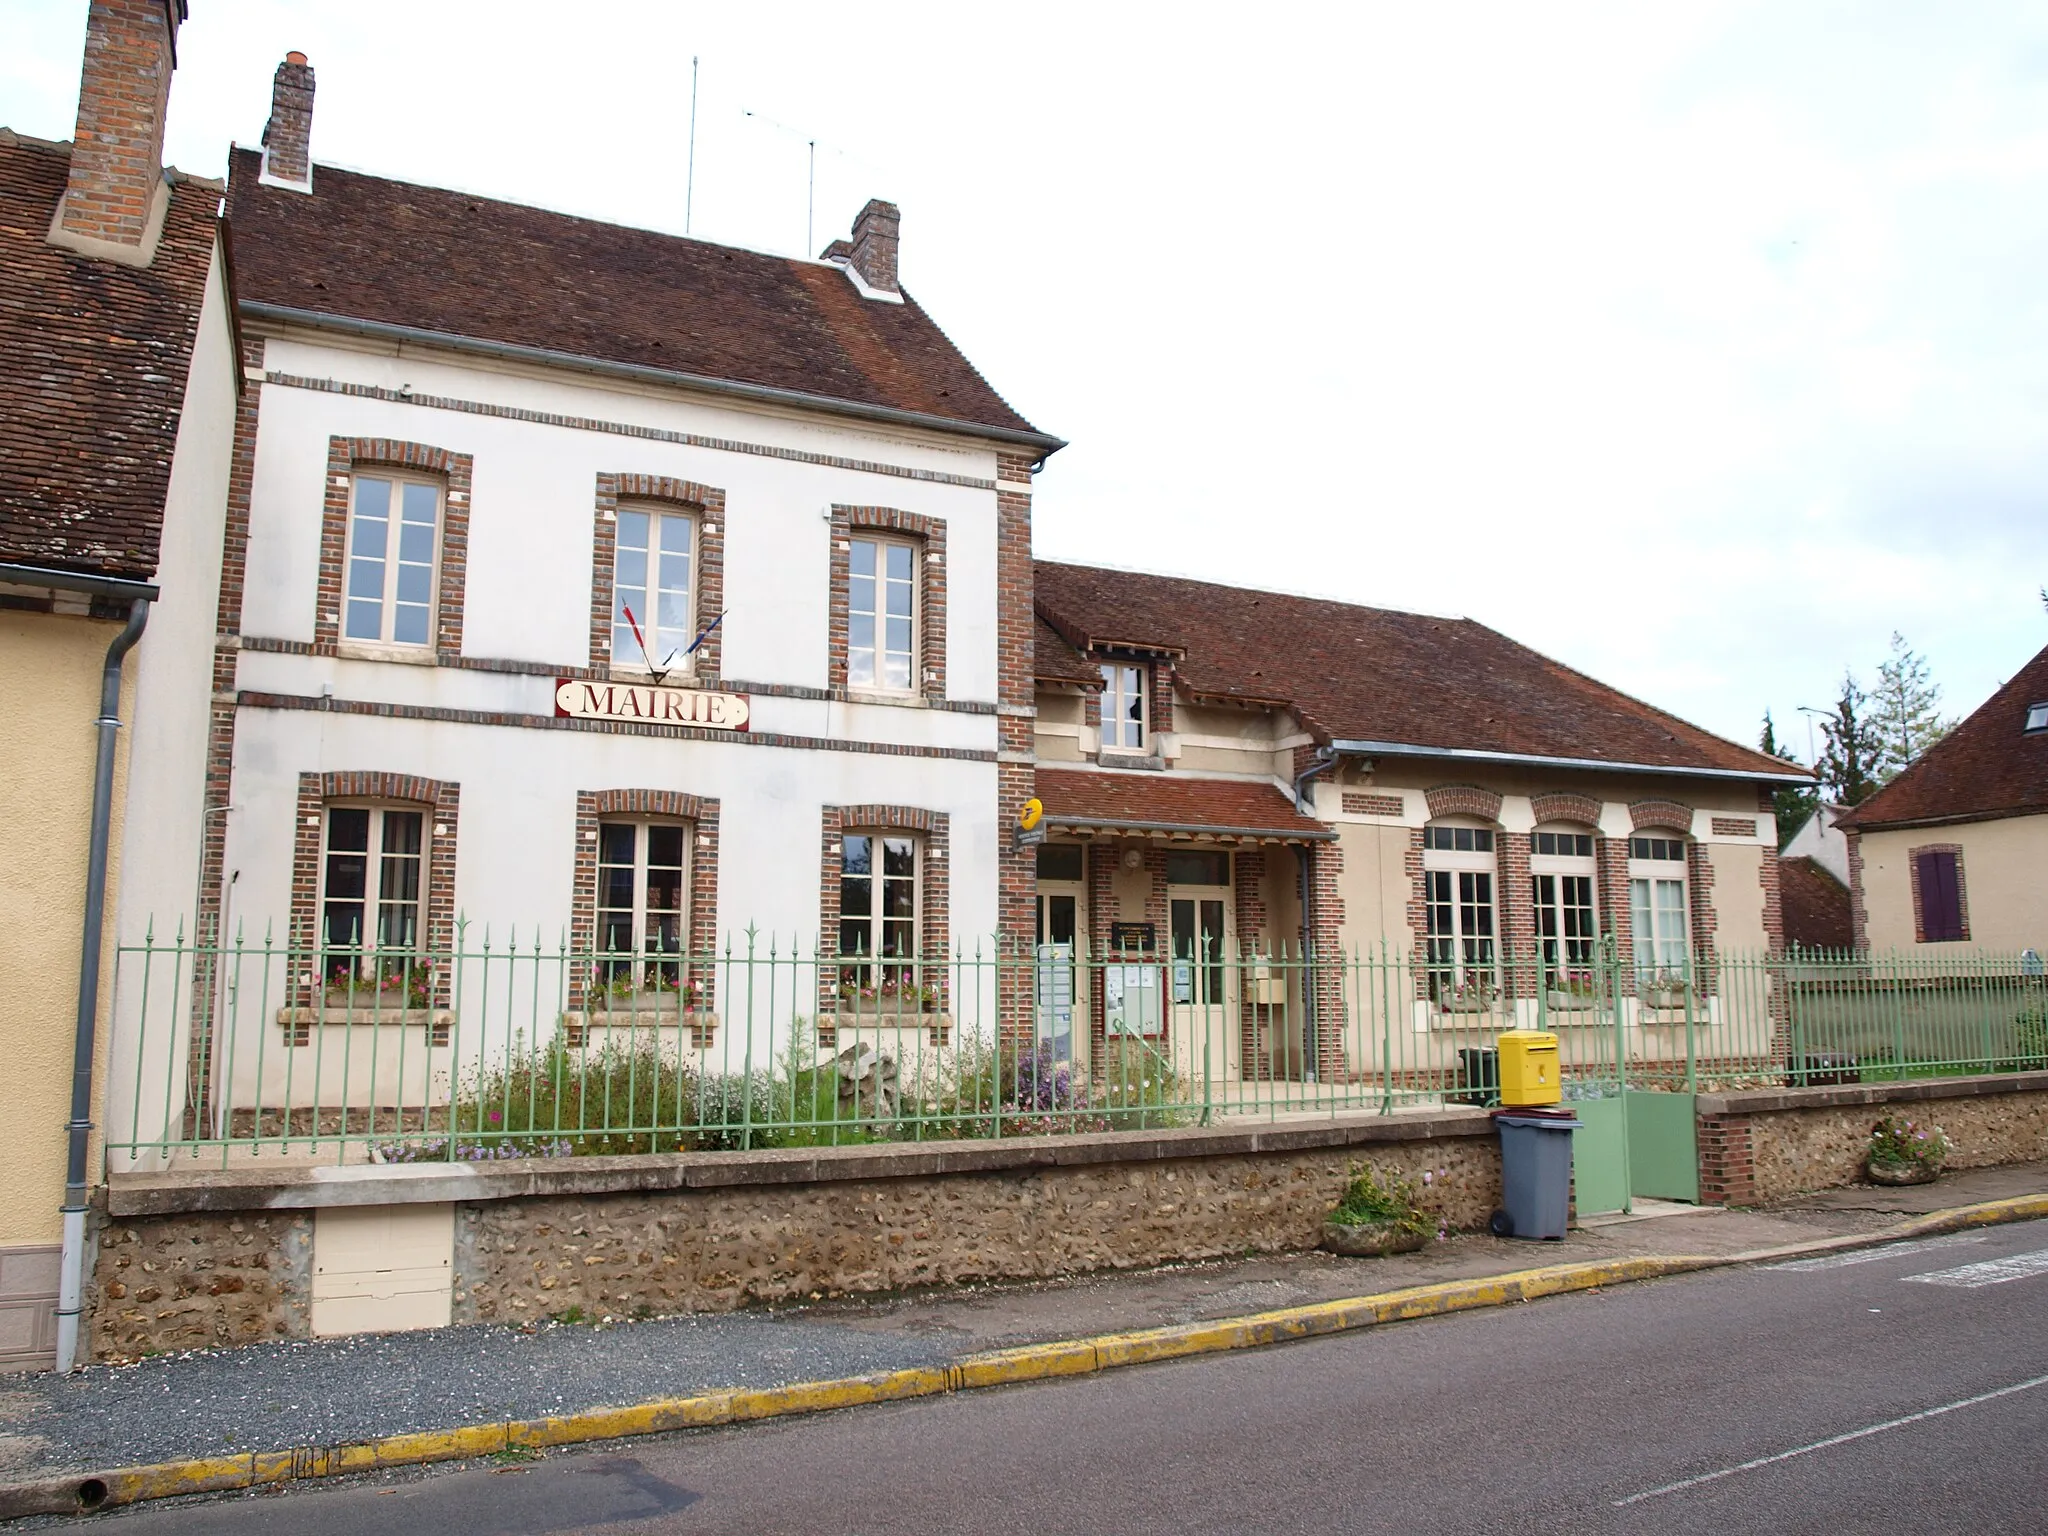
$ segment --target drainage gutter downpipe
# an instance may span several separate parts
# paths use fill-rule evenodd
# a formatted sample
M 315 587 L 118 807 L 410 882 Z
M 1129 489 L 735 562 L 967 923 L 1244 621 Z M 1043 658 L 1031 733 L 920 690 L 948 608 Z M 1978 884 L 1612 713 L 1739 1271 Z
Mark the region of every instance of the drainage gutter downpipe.
M 1322 1020 L 1318 1017 L 1316 978 L 1318 962 L 1314 946 L 1314 886 L 1311 861 L 1316 854 L 1311 846 L 1296 848 L 1299 886 L 1299 904 L 1302 918 L 1301 951 L 1304 963 L 1304 1058 L 1302 1070 L 1306 1081 L 1317 1081 L 1319 1066 L 1319 1032 Z M 1339 754 L 1335 745 L 1318 746 L 1312 764 L 1294 778 L 1294 796 L 1298 809 L 1305 815 L 1315 815 L 1309 781 L 1335 767 Z
M 65 1200 L 62 1209 L 62 1245 L 56 1367 L 61 1374 L 77 1365 L 85 1244 L 85 1221 L 89 1191 L 88 1162 L 92 1089 L 114 773 L 124 658 L 140 639 L 148 620 L 153 588 L 149 597 L 133 596 L 126 625 L 109 646 L 103 666 L 83 927 L 76 1014 L 70 1119 L 66 1126 L 68 1141 Z

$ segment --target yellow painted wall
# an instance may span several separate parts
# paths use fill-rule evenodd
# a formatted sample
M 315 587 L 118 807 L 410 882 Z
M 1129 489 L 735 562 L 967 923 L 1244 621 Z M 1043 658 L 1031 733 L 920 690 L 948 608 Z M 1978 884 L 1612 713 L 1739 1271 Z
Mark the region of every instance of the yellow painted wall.
M 1714 875 L 1711 899 L 1715 916 L 1714 948 L 1724 953 L 1758 953 L 1770 947 L 1764 924 L 1765 892 L 1761 881 L 1764 849 L 1759 845 L 1736 843 L 1709 843 L 1705 847 Z
M 1414 944 L 1407 907 L 1413 892 L 1405 861 L 1411 842 L 1411 829 L 1399 825 L 1344 823 L 1338 827 L 1343 864 L 1339 877 L 1339 891 L 1345 905 L 1340 941 L 1347 950 L 1356 946 L 1376 952 L 1383 938 L 1394 953 L 1406 953 Z
M 0 1058 L 7 1072 L 6 1114 L 0 1124 L 0 1244 L 59 1241 L 70 1084 L 100 677 L 107 646 L 120 626 L 79 617 L 0 610 Z M 117 887 L 121 803 L 125 800 L 125 750 L 117 762 L 109 892 Z M 98 1062 L 104 1071 L 113 965 L 102 966 Z M 132 719 L 132 660 L 122 715 Z M 91 1164 L 96 1179 L 100 1156 L 95 1142 Z
M 1896 949 L 1930 955 L 1979 949 L 2012 953 L 2029 946 L 2048 955 L 2048 816 L 2039 815 L 1927 828 L 1865 833 L 1861 841 L 1867 943 L 1875 950 Z M 1913 849 L 1935 844 L 1960 845 L 1970 936 L 1966 943 L 1920 944 L 1915 941 L 1910 879 L 1910 854 Z

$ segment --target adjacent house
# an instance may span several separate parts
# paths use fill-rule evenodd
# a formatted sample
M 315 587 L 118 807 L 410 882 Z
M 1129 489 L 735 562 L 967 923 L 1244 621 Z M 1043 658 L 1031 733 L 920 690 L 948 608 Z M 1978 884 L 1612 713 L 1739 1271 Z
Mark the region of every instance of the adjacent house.
M 597 1000 L 722 1052 L 720 978 L 700 958 L 727 945 L 837 958 L 779 994 L 775 1018 L 833 1014 L 841 998 L 915 997 L 950 1012 L 941 962 L 956 940 L 1029 927 L 1030 859 L 996 836 L 1031 794 L 1030 501 L 1032 469 L 1059 446 L 994 392 L 898 280 L 899 210 L 878 200 L 817 260 L 785 258 L 329 167 L 311 158 L 315 71 L 296 53 L 279 66 L 262 148 L 233 150 L 229 185 L 245 386 L 235 421 L 206 789 L 181 814 L 206 826 L 198 931 L 236 953 L 203 972 L 188 1069 L 150 1005 L 143 1118 L 132 1156 L 163 1134 L 238 1127 L 237 1113 L 289 1116 L 345 1079 L 359 1104 L 413 1098 L 458 1070 L 455 956 L 519 945 L 614 957 L 602 967 L 519 972 L 521 1039 L 582 1030 Z M 467 974 L 467 1007 L 505 999 L 506 974 L 479 960 Z
M 1841 818 L 1849 849 L 1857 946 L 1934 954 L 1964 946 L 2009 953 L 2029 948 L 2048 952 L 2048 744 L 2048 649 L 2041 651 L 1987 701 L 1900 774 Z
M 1839 823 L 1850 807 L 1823 801 L 1786 842 L 1779 855 L 1785 945 L 1804 950 L 1848 951 L 1855 943 L 1849 886 L 1850 874 L 1848 840 Z
M 199 816 L 231 433 L 237 390 L 227 252 L 217 214 L 223 186 L 160 166 L 165 111 L 184 6 L 156 0 L 96 0 L 90 9 L 75 140 L 50 143 L 0 130 L 0 715 L 0 932 L 5 932 L 6 986 L 0 1001 L 0 1051 L 9 1065 L 8 1113 L 0 1137 L 0 1368 L 46 1365 L 71 1351 L 87 1198 L 100 1176 L 95 1077 L 107 1073 L 112 968 L 105 910 L 124 940 L 138 937 L 152 915 L 168 932 L 189 921 L 199 874 Z
M 1537 1003 L 1572 1008 L 1603 938 L 1625 956 L 1638 1017 L 1662 987 L 1688 988 L 1701 1023 L 1719 1018 L 1714 953 L 1776 949 L 1782 942 L 1772 785 L 1808 781 L 1781 761 L 1715 736 L 1571 670 L 1474 621 L 1393 611 L 1154 575 L 1040 561 L 1036 567 L 1037 784 L 1048 841 L 1038 849 L 1038 937 L 1108 955 L 1138 944 L 1175 957 L 1166 999 L 1135 1024 L 1106 996 L 1076 998 L 1076 1045 L 1122 1033 L 1213 1032 L 1218 1014 L 1235 1025 L 1201 1052 L 1177 1044 L 1184 1067 L 1231 1079 L 1356 1076 L 1372 1051 L 1358 1021 L 1386 1011 L 1372 984 L 1331 957 L 1412 956 L 1399 1027 L 1426 1033 L 1481 1012 L 1494 1021 L 1532 1020 Z M 1199 959 L 1243 952 L 1309 956 L 1319 963 L 1267 976 Z

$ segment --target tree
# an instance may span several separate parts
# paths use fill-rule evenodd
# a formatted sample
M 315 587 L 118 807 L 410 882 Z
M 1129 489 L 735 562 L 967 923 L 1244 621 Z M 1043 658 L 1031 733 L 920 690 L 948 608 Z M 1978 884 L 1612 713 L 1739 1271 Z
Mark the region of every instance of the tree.
M 1773 790 L 1773 808 L 1781 851 L 1797 831 L 1817 811 L 1820 795 L 1818 787 L 1782 785 Z M 1796 756 L 1777 741 L 1772 717 L 1768 709 L 1764 715 L 1759 747 L 1764 753 L 1802 767 Z
M 1869 698 L 1851 673 L 1845 672 L 1840 696 L 1831 715 L 1820 727 L 1826 744 L 1818 765 L 1824 789 L 1833 802 L 1853 806 L 1868 797 L 1878 786 L 1876 775 L 1881 750 L 1866 717 Z
M 1878 666 L 1878 682 L 1870 696 L 1868 728 L 1878 752 L 1872 768 L 1878 784 L 1887 783 L 1950 729 L 1954 722 L 1942 719 L 1939 710 L 1941 687 L 1933 681 L 1928 662 L 1910 648 L 1901 633 L 1893 632 L 1890 657 Z

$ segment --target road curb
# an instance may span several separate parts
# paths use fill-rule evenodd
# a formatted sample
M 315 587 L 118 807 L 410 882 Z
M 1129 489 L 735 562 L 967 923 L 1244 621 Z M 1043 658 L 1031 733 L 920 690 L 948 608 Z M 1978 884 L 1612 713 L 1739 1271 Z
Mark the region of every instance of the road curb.
M 0 1519 L 93 1511 L 183 1495 L 245 1489 L 307 1479 L 782 1417 L 1107 1371 L 1142 1364 L 1270 1345 L 1674 1275 L 1804 1257 L 2009 1222 L 2048 1218 L 2048 1193 L 1994 1200 L 1932 1213 L 1874 1231 L 1728 1255 L 1658 1255 L 1572 1263 L 1431 1284 L 1223 1319 L 1043 1343 L 970 1356 L 947 1365 L 764 1388 L 732 1389 L 558 1416 L 395 1435 L 341 1444 L 183 1460 L 0 1484 Z

